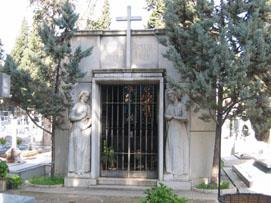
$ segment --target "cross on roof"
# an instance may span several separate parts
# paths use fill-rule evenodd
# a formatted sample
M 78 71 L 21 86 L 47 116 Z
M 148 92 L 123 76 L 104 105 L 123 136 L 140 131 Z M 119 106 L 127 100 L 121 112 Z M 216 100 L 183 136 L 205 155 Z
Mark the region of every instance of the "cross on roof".
M 131 6 L 127 6 L 127 16 L 125 17 L 117 17 L 116 20 L 119 21 L 127 21 L 127 25 L 126 38 L 126 68 L 131 68 L 131 21 L 140 21 L 143 19 L 139 16 L 131 16 Z

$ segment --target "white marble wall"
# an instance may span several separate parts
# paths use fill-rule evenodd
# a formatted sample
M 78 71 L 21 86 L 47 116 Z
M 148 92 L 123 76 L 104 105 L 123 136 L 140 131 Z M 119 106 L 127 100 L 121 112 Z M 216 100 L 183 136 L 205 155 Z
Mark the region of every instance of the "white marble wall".
M 89 47 L 93 47 L 92 55 L 82 60 L 80 64 L 80 69 L 87 73 L 85 77 L 79 81 L 79 85 L 75 89 L 75 94 L 78 88 L 89 88 L 91 91 L 91 83 L 93 74 L 92 70 L 103 69 L 125 69 L 125 32 L 121 31 L 99 31 L 97 32 L 80 32 L 73 38 L 72 43 L 73 48 L 79 45 L 84 49 Z M 209 177 L 212 163 L 214 139 L 214 133 L 215 127 L 213 123 L 206 123 L 198 119 L 198 115 L 191 113 L 190 116 L 189 132 L 190 136 L 190 179 L 196 179 L 200 177 Z M 178 79 L 178 73 L 170 61 L 163 57 L 163 53 L 167 50 L 158 41 L 156 36 L 153 31 L 143 31 L 132 31 L 131 69 L 166 69 L 166 75 L 174 79 Z M 65 174 L 65 169 L 67 158 L 67 145 L 69 135 L 65 132 L 61 132 L 60 136 L 56 136 L 57 151 L 56 168 L 59 174 Z
M 84 80 L 90 81 L 91 74 L 91 70 L 96 69 L 110 69 L 114 68 L 118 69 L 125 68 L 125 47 L 126 39 L 125 32 L 121 31 L 106 31 L 102 32 L 80 32 L 73 38 L 72 43 L 73 48 L 79 45 L 84 49 L 89 47 L 93 47 L 92 55 L 84 59 L 83 59 L 80 65 L 81 70 L 88 73 Z M 167 75 L 173 78 L 176 78 L 177 73 L 172 64 L 172 63 L 162 56 L 164 52 L 165 54 L 166 48 L 159 43 L 156 36 L 153 31 L 132 31 L 131 52 L 131 68 L 159 68 L 167 70 Z

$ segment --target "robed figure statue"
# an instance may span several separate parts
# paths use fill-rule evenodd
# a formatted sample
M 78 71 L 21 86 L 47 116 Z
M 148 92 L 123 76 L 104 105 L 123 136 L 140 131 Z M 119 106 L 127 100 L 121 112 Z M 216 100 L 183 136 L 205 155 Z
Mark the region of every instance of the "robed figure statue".
M 187 113 L 185 104 L 181 102 L 181 95 L 177 91 L 173 89 L 169 89 L 167 93 L 169 102 L 168 107 L 167 105 L 165 116 L 167 123 L 168 129 L 167 127 L 166 148 L 165 155 L 166 169 L 166 173 L 173 176 L 171 178 L 176 178 L 186 176 L 188 175 L 189 167 L 188 163 L 189 159 L 188 154 L 189 156 L 189 142 L 187 128 Z
M 69 118 L 72 123 L 72 127 L 69 143 L 68 170 L 69 173 L 73 173 L 78 175 L 82 175 L 90 172 L 90 148 L 91 126 L 90 105 L 88 104 L 89 96 L 89 92 L 84 90 L 85 91 L 81 91 L 78 97 L 78 101 L 72 108 L 69 115 Z

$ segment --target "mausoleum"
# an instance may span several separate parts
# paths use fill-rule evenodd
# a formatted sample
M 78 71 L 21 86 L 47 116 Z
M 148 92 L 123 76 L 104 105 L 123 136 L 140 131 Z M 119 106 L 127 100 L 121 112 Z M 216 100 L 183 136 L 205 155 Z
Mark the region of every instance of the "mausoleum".
M 80 158 L 85 162 L 89 161 L 89 169 L 79 172 L 74 169 L 69 169 L 68 165 L 71 161 L 70 151 L 71 134 L 76 133 L 74 121 L 66 128 L 58 129 L 56 137 L 56 161 L 55 166 L 56 174 L 61 174 L 65 176 L 65 185 L 74 187 L 79 186 L 87 187 L 91 185 L 107 184 L 152 185 L 162 182 L 176 189 L 191 189 L 192 184 L 196 183 L 204 178 L 210 178 L 213 155 L 215 128 L 214 123 L 207 123 L 200 120 L 196 114 L 185 107 L 183 101 L 183 95 L 179 95 L 175 90 L 169 90 L 168 78 L 178 80 L 179 76 L 172 64 L 163 55 L 167 49 L 159 43 L 158 38 L 163 36 L 163 30 L 134 30 L 129 33 L 122 31 L 84 31 L 78 32 L 72 41 L 73 48 L 79 45 L 83 48 L 93 47 L 92 54 L 81 61 L 80 66 L 81 70 L 86 73 L 74 88 L 72 92 L 74 103 L 81 101 L 82 90 L 90 98 L 84 100 L 90 109 L 89 116 L 85 113 L 86 118 L 92 120 L 89 129 L 89 140 L 73 146 L 80 149 L 81 145 L 88 145 Z

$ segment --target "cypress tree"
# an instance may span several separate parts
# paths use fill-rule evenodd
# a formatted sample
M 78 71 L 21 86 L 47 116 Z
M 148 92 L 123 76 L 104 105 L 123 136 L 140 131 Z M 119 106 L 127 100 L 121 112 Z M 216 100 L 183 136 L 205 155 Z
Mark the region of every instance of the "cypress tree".
M 105 0 L 104 3 L 101 16 L 96 20 L 87 19 L 87 24 L 86 29 L 91 30 L 104 30 L 109 29 L 111 23 L 110 12 L 110 7 L 109 0 Z
M 17 65 L 20 65 L 23 57 L 24 57 L 25 50 L 27 49 L 28 43 L 29 29 L 28 24 L 25 18 L 24 18 L 22 22 L 20 32 L 17 38 L 15 43 L 15 47 L 12 49 L 11 54 L 11 55 L 13 59 Z
M 70 1 L 40 0 L 36 0 L 31 3 L 35 5 L 34 26 L 33 31 L 29 39 L 27 58 L 27 66 L 20 65 L 25 68 L 19 68 L 13 58 L 9 56 L 6 61 L 5 66 L 5 71 L 11 75 L 13 85 L 12 90 L 12 101 L 25 110 L 31 118 L 30 111 L 34 110 L 50 120 L 52 123 L 52 137 L 52 162 L 51 175 L 53 176 L 55 171 L 54 167 L 55 155 L 55 131 L 65 112 L 70 106 L 71 102 L 70 90 L 75 82 L 85 75 L 79 69 L 80 60 L 90 54 L 91 48 L 83 51 L 78 46 L 73 52 L 70 42 L 76 31 L 75 24 L 78 18 L 73 5 Z
M 147 9 L 148 11 L 152 11 L 148 21 L 147 26 L 149 28 L 164 28 L 164 22 L 163 18 L 165 10 L 165 4 L 164 0 L 148 0 L 146 1 L 147 5 Z
M 167 38 L 160 41 L 169 48 L 165 56 L 172 62 L 180 74 L 180 80 L 176 81 L 171 80 L 171 84 L 188 95 L 195 111 L 202 109 L 206 109 L 208 113 L 202 114 L 201 118 L 207 121 L 213 119 L 216 124 L 215 146 L 214 151 L 211 183 L 218 183 L 219 165 L 219 160 L 222 124 L 230 117 L 239 115 L 243 112 L 248 109 L 248 105 L 254 105 L 259 97 L 270 97 L 270 55 L 271 51 L 270 34 L 270 26 L 267 22 L 270 15 L 270 7 L 265 0 L 252 1 L 236 0 L 220 1 L 218 5 L 214 5 L 214 1 L 202 0 L 197 1 L 177 0 L 167 1 L 165 16 L 166 32 Z
M 0 67 L 2 65 L 3 61 L 2 62 L 3 58 L 3 52 L 4 52 L 2 48 L 3 45 L 1 39 L 0 40 Z

